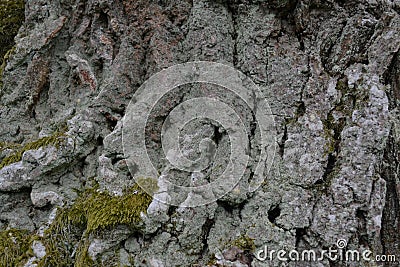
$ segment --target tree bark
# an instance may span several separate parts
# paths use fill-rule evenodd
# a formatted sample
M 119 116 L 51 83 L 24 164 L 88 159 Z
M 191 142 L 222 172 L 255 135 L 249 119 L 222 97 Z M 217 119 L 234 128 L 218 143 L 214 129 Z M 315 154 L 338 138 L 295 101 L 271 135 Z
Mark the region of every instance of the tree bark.
M 137 225 L 111 227 L 90 234 L 85 227 L 74 232 L 75 239 L 68 240 L 79 252 L 63 249 L 64 257 L 73 259 L 67 265 L 77 264 L 79 256 L 86 253 L 94 265 L 119 263 L 129 266 L 400 266 L 400 190 L 399 169 L 400 119 L 398 109 L 400 97 L 400 2 L 387 0 L 350 1 L 334 0 L 195 0 L 123 0 L 38 0 L 25 3 L 25 21 L 15 38 L 16 46 L 4 69 L 0 94 L 0 158 L 4 164 L 0 171 L 0 229 L 27 229 L 36 235 L 41 227 L 51 225 L 49 219 L 60 206 L 71 207 L 78 197 L 74 189 L 83 190 L 94 186 L 114 197 L 121 196 L 138 181 L 139 164 L 131 161 L 134 155 L 129 154 L 137 144 L 145 144 L 146 154 L 159 172 L 157 187 L 151 189 L 154 199 Z M 223 194 L 216 194 L 215 199 L 195 208 L 186 205 L 195 199 L 202 199 L 210 192 L 178 194 L 163 187 L 165 179 L 182 187 L 207 184 L 218 179 L 224 169 L 239 161 L 228 157 L 239 148 L 231 147 L 233 132 L 221 123 L 196 116 L 183 127 L 176 141 L 185 156 L 193 162 L 211 153 L 209 164 L 199 171 L 183 171 L 171 159 L 178 155 L 166 153 L 164 139 L 175 110 L 184 107 L 201 109 L 199 97 L 216 98 L 227 104 L 201 110 L 228 120 L 237 115 L 247 139 L 244 146 L 249 159 L 238 184 Z M 139 119 L 148 112 L 143 140 L 133 138 L 127 141 L 129 130 L 141 129 L 139 122 L 131 117 L 134 104 L 140 103 L 140 92 L 147 92 L 155 75 L 179 64 L 196 61 L 221 63 L 221 74 L 211 67 L 205 79 L 219 78 L 222 83 L 228 83 L 233 70 L 237 70 L 244 85 L 254 84 L 271 113 L 257 114 L 258 102 L 250 103 L 227 88 L 212 82 L 181 85 L 165 94 L 150 108 L 144 104 Z M 394 262 L 337 259 L 305 260 L 278 260 L 276 251 L 272 259 L 260 259 L 260 250 L 285 250 L 287 259 L 290 251 L 314 250 L 318 252 L 336 248 L 346 256 L 346 251 L 371 251 L 371 257 L 396 255 Z M 185 80 L 188 74 L 194 82 L 203 65 L 196 63 L 194 74 L 168 72 L 148 97 L 149 102 L 169 81 L 166 77 Z M 270 143 L 264 143 L 262 136 L 263 118 L 274 118 L 273 130 L 269 129 Z M 258 190 L 251 190 L 260 160 L 265 169 Z M 187 116 L 186 109 L 175 123 Z M 38 254 L 33 257 L 38 260 L 47 258 Z M 66 140 L 61 145 L 53 140 Z M 269 157 L 261 157 L 264 149 Z M 273 162 L 269 153 L 274 150 Z

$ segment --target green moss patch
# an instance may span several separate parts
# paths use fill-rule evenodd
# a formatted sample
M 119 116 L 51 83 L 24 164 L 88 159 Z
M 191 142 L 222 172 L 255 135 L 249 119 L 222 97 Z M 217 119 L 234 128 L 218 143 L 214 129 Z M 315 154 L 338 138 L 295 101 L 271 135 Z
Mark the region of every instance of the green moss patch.
M 23 263 L 28 259 L 28 253 L 31 251 L 30 246 L 32 242 L 32 238 L 28 231 L 13 229 L 2 231 L 0 233 L 0 266 L 4 266 L 4 267 L 8 266 L 12 267 L 15 266 L 19 266 Z
M 90 258 L 87 251 L 89 245 L 88 238 L 89 234 L 106 229 L 111 229 L 118 225 L 127 225 L 135 228 L 137 224 L 141 221 L 141 212 L 145 213 L 153 198 L 142 190 L 136 185 L 127 190 L 127 194 L 120 196 L 112 196 L 105 192 L 99 192 L 97 188 L 91 188 L 81 192 L 73 205 L 67 208 L 60 208 L 55 219 L 41 240 L 46 248 L 46 256 L 38 262 L 38 267 L 53 266 L 70 266 L 81 267 L 94 266 L 95 264 Z M 75 244 L 79 244 L 78 248 L 74 247 Z M 76 248 L 74 257 L 71 256 Z
M 17 34 L 19 29 L 24 21 L 24 16 L 25 4 L 23 0 L 0 0 L 0 58 L 0 89 L 2 86 L 2 75 L 8 59 L 15 50 L 15 45 L 14 38 Z
M 24 20 L 24 16 L 25 4 L 23 0 L 0 0 L 0 35 L 2 36 L 0 39 L 0 57 L 2 60 L 5 55 L 14 45 L 14 38 L 16 35 Z
M 127 194 L 122 196 L 112 196 L 105 192 L 99 192 L 97 187 L 88 189 L 80 193 L 74 204 L 69 207 L 59 208 L 55 219 L 46 231 L 43 237 L 28 232 L 23 230 L 12 230 L 0 231 L 0 266 L 15 267 L 23 266 L 33 254 L 31 246 L 34 240 L 40 241 L 46 247 L 46 254 L 43 258 L 38 259 L 34 262 L 38 267 L 69 266 L 81 267 L 102 266 L 92 260 L 88 254 L 89 240 L 90 234 L 96 232 L 106 229 L 110 229 L 118 225 L 128 225 L 134 229 L 141 220 L 141 212 L 145 213 L 152 200 L 151 196 L 142 191 L 138 185 L 136 185 L 127 190 Z
M 151 196 L 141 190 L 139 186 L 136 185 L 130 189 L 131 192 L 122 196 L 112 196 L 105 192 L 100 192 L 95 189 L 85 191 L 77 200 L 69 211 L 68 216 L 69 220 L 76 224 L 85 224 L 89 233 L 94 231 L 113 227 L 119 225 L 136 225 L 141 219 L 141 213 L 146 211 L 152 200 Z
M 22 146 L 19 144 L 13 143 L 1 142 L 0 140 L 0 152 L 1 152 L 7 149 L 11 149 L 14 150 L 19 148 Z
M 10 143 L 0 142 L 0 152 L 6 149 L 12 149 L 15 151 L 3 159 L 0 163 L 0 169 L 11 164 L 21 161 L 23 153 L 30 150 L 36 150 L 42 147 L 50 146 L 50 145 L 54 146 L 58 148 L 64 140 L 62 137 L 65 137 L 65 130 L 61 131 L 57 131 L 53 134 L 28 143 L 22 145 Z
M 82 232 L 80 229 L 69 224 L 68 217 L 65 209 L 60 208 L 54 221 L 46 231 L 44 237 L 41 237 L 40 240 L 46 248 L 46 255 L 41 259 L 37 261 L 38 267 L 53 266 L 73 266 L 73 259 L 71 255 L 74 249 L 74 245 L 79 242 Z
M 255 240 L 246 235 L 241 235 L 240 237 L 232 241 L 232 245 L 237 247 L 245 251 L 254 251 L 256 248 L 254 241 Z

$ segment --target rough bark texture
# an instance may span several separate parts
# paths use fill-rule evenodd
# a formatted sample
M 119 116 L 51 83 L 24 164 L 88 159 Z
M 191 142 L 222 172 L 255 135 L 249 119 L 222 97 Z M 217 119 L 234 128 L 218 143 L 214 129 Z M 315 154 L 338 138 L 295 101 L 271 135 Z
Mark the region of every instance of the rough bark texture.
M 398 111 L 400 96 L 400 2 L 395 0 L 342 1 L 338 0 L 195 0 L 123 0 L 37 0 L 25 2 L 25 21 L 16 38 L 16 47 L 5 68 L 0 96 L 0 159 L 5 164 L 0 170 L 0 231 L 12 228 L 26 229 L 38 235 L 51 225 L 59 206 L 70 207 L 78 197 L 76 191 L 96 185 L 101 190 L 119 197 L 135 183 L 127 165 L 122 145 L 122 119 L 135 92 L 154 73 L 176 64 L 199 60 L 224 63 L 243 72 L 260 88 L 274 115 L 278 148 L 273 167 L 266 176 L 264 184 L 254 193 L 247 189 L 255 170 L 251 165 L 237 187 L 215 203 L 195 208 L 179 208 L 162 205 L 155 200 L 143 210 L 148 212 L 137 225 L 115 225 L 92 232 L 81 222 L 64 253 L 65 265 L 80 266 L 84 254 L 90 264 L 109 266 L 237 266 L 400 266 L 396 263 L 343 262 L 325 259 L 318 262 L 259 261 L 254 255 L 267 244 L 269 249 L 326 249 L 336 245 L 338 239 L 346 240 L 348 249 L 370 249 L 374 255 L 383 254 L 400 256 L 400 119 Z M 147 129 L 149 154 L 162 173 L 182 183 L 192 175 L 171 169 L 161 148 L 160 130 L 164 119 L 175 106 L 204 92 L 224 96 L 216 86 L 195 86 L 167 95 L 155 109 Z M 205 136 L 215 141 L 218 165 L 226 166 L 228 136 L 216 125 L 196 122 L 185 130 L 195 144 L 183 144 L 189 156 L 195 159 L 199 155 L 193 150 Z M 250 144 L 257 144 L 257 131 L 253 130 L 252 114 L 231 96 L 226 95 L 227 100 L 247 123 Z M 55 266 L 44 259 L 53 252 L 36 240 L 32 245 L 34 253 L 24 255 L 29 267 L 36 261 L 45 266 Z M 251 146 L 249 154 L 256 159 L 257 146 Z M 62 142 L 55 142 L 45 136 L 61 138 Z M 67 221 L 62 227 L 72 228 Z M 12 157 L 19 151 L 21 157 Z

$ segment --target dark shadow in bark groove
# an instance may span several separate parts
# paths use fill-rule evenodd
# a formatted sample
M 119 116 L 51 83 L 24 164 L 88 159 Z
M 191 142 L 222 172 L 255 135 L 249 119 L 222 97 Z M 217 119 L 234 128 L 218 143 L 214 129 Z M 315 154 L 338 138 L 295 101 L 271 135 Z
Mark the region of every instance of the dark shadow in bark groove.
M 400 169 L 398 155 L 400 154 L 399 145 L 394 142 L 393 132 L 391 132 L 387 144 L 385 151 L 381 173 L 386 182 L 386 198 L 385 205 L 382 216 L 382 221 L 381 238 L 383 249 L 383 254 L 388 255 L 400 255 L 400 203 L 399 192 L 400 187 L 397 178 L 400 174 L 398 170 Z M 391 266 L 388 262 L 385 266 Z
M 380 171 L 380 175 L 386 182 L 386 194 L 385 205 L 382 216 L 381 240 L 383 248 L 383 254 L 388 255 L 396 255 L 396 257 L 400 257 L 400 184 L 399 179 L 400 171 L 400 162 L 399 158 L 400 154 L 400 144 L 395 140 L 396 133 L 394 128 L 396 124 L 399 125 L 399 121 L 394 121 L 386 145 Z M 384 75 L 384 80 L 385 84 L 390 86 L 387 93 L 389 100 L 389 109 L 393 111 L 398 108 L 398 102 L 400 99 L 400 55 L 398 51 L 394 56 L 388 70 Z M 383 266 L 395 266 L 391 263 L 387 263 Z

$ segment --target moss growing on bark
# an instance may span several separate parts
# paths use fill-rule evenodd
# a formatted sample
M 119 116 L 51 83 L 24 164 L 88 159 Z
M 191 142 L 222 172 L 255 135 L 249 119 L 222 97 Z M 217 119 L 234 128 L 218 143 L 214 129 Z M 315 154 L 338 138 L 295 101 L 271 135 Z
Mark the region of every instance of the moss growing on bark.
M 19 266 L 24 263 L 28 259 L 28 255 L 31 254 L 31 248 L 30 248 L 32 241 L 32 237 L 29 232 L 24 230 L 10 229 L 11 230 L 0 231 L 0 266 Z
M 93 261 L 90 257 L 88 253 L 89 243 L 86 238 L 86 240 L 83 240 L 79 246 L 77 251 L 77 255 L 76 260 L 74 266 L 77 267 L 90 267 L 95 265 Z
M 2 86 L 2 75 L 7 61 L 10 56 L 14 51 L 15 47 L 14 37 L 15 37 L 24 20 L 24 14 L 25 2 L 22 0 L 0 0 L 0 58 L 0 89 Z
M 46 255 L 37 262 L 38 267 L 53 266 L 73 266 L 73 259 L 71 255 L 74 249 L 74 244 L 79 242 L 80 237 L 82 233 L 79 229 L 69 224 L 67 210 L 60 208 L 58 212 L 56 217 L 50 226 L 45 232 L 44 238 L 43 236 L 40 240 L 46 248 Z
M 127 225 L 135 228 L 137 224 L 141 221 L 141 213 L 145 213 L 153 198 L 141 190 L 139 186 L 135 185 L 124 196 L 112 196 L 107 193 L 98 191 L 96 187 L 88 189 L 81 193 L 74 203 L 69 207 L 59 208 L 55 218 L 42 237 L 36 234 L 32 234 L 27 231 L 13 229 L 0 232 L 0 266 L 23 266 L 33 254 L 31 246 L 34 240 L 40 241 L 46 247 L 46 255 L 40 259 L 36 259 L 34 263 L 39 267 L 66 266 L 84 267 L 97 266 L 102 266 L 91 259 L 88 253 L 88 249 L 90 244 L 89 239 L 90 234 L 107 228 L 111 228 L 118 225 Z
M 23 145 L 6 143 L 4 142 L 0 142 L 0 152 L 6 149 L 14 149 L 14 152 L 4 158 L 0 163 L 0 170 L 4 167 L 22 160 L 23 153 L 30 150 L 34 150 L 51 145 L 57 148 L 61 145 L 63 141 L 63 137 L 65 137 L 65 129 L 63 130 L 57 131 L 53 134 L 25 144 Z
M 141 190 L 139 186 L 136 185 L 130 189 L 130 193 L 120 196 L 112 196 L 105 192 L 100 192 L 95 189 L 86 190 L 77 200 L 68 213 L 68 219 L 75 224 L 86 224 L 86 231 L 89 233 L 99 230 L 110 228 L 119 225 L 134 225 L 141 221 L 141 213 L 146 212 L 147 208 L 150 204 L 152 200 L 151 196 Z
M 232 241 L 232 245 L 237 247 L 245 251 L 254 251 L 256 247 L 253 239 L 246 235 L 241 235 L 240 237 Z
M 112 196 L 105 192 L 99 192 L 97 188 L 90 188 L 81 193 L 72 206 L 67 208 L 60 208 L 55 219 L 41 240 L 46 248 L 46 256 L 37 262 L 38 267 L 55 266 L 70 266 L 81 267 L 94 266 L 96 265 L 88 255 L 88 249 L 89 245 L 88 238 L 91 233 L 114 227 L 118 225 L 127 225 L 134 228 L 141 220 L 141 213 L 145 213 L 153 198 L 141 190 L 139 186 L 135 185 L 123 196 Z M 79 243 L 78 249 L 73 246 Z M 76 248 L 74 257 L 71 256 Z
M 1 152 L 7 149 L 11 149 L 14 150 L 19 148 L 22 146 L 19 144 L 13 143 L 1 142 L 0 140 L 0 152 Z
M 0 57 L 2 60 L 5 55 L 14 45 L 14 38 L 16 35 L 24 20 L 24 14 L 25 2 L 22 0 L 0 0 L 0 36 L 2 36 L 0 39 Z

